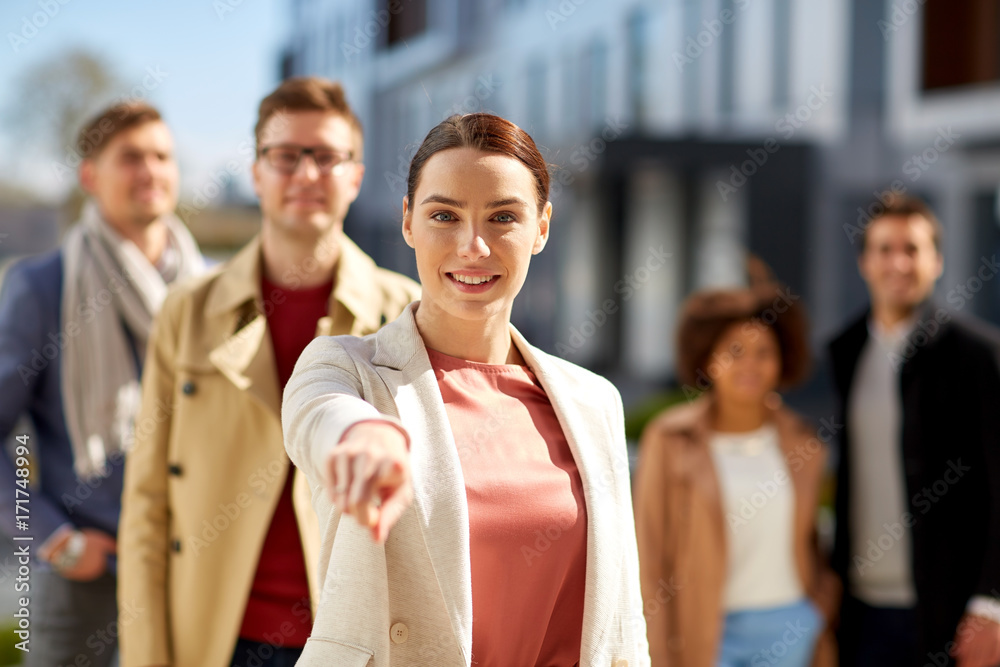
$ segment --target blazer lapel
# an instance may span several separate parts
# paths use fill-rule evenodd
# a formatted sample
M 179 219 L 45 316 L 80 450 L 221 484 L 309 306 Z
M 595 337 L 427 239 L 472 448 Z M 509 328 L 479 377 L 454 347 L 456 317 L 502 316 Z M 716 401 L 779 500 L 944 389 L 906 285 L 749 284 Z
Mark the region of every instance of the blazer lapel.
M 209 353 L 210 362 L 238 388 L 251 394 L 280 420 L 281 395 L 278 386 L 275 358 L 266 319 L 259 306 L 261 283 L 261 259 L 259 238 L 255 238 L 227 264 L 205 304 L 205 317 L 218 319 L 218 327 L 229 333 L 226 338 Z
M 416 326 L 411 304 L 398 319 L 379 330 L 373 363 L 394 399 L 398 417 L 411 435 L 410 455 L 414 501 L 413 505 L 438 584 L 443 594 L 455 636 L 459 638 L 466 661 L 470 660 L 472 644 L 472 604 L 468 509 L 461 464 L 435 376 Z
M 238 329 L 221 344 L 210 352 L 209 359 L 236 387 L 251 394 L 267 408 L 280 420 L 281 397 L 278 388 L 276 363 L 265 316 L 257 312 L 246 325 Z M 236 317 L 237 327 L 240 318 Z
M 220 318 L 225 331 L 232 333 L 209 353 L 209 359 L 236 387 L 251 394 L 280 420 L 281 393 L 278 385 L 276 361 L 262 301 L 261 290 L 262 263 L 259 236 L 235 256 L 227 266 L 206 303 L 204 314 Z M 370 290 L 375 278 L 376 264 L 345 236 L 341 236 L 335 286 L 328 303 L 328 314 L 318 321 L 315 335 L 335 335 L 339 333 L 363 334 L 377 329 L 381 324 L 379 302 L 370 298 Z
M 720 544 L 727 546 L 725 527 L 725 514 L 723 506 L 721 483 L 710 446 L 712 414 L 714 409 L 714 396 L 710 393 L 695 400 L 690 407 L 694 418 L 688 431 L 689 447 L 682 461 L 685 477 L 691 481 L 690 490 L 699 494 L 709 509 L 714 520 L 713 529 Z M 696 528 L 688 522 L 687 527 L 691 529 Z
M 374 261 L 369 257 L 346 236 L 342 234 L 340 238 L 340 257 L 337 264 L 335 285 L 331 295 L 328 309 L 329 314 L 318 321 L 316 336 L 347 334 L 361 336 L 376 332 L 386 321 L 381 300 L 372 298 L 372 286 L 378 283 L 378 268 Z
M 419 302 L 406 308 L 398 319 L 379 330 L 373 362 L 395 401 L 397 415 L 411 435 L 411 464 L 414 492 L 413 505 L 437 580 L 447 605 L 453 631 L 460 640 L 467 661 L 471 654 L 472 632 L 472 610 L 468 507 L 460 461 L 438 385 L 412 314 Z M 629 467 L 625 450 L 617 451 L 617 434 L 610 432 L 608 427 L 624 429 L 624 425 L 610 425 L 605 418 L 609 407 L 601 402 L 603 397 L 582 392 L 570 393 L 579 383 L 567 376 L 548 357 L 532 348 L 512 326 L 512 338 L 551 401 L 581 476 L 587 512 L 587 565 L 581 665 L 597 664 L 608 654 L 607 644 L 616 638 L 608 635 L 604 604 L 619 597 L 624 554 L 620 542 L 606 537 L 619 531 L 617 507 L 620 498 L 630 496 L 619 487 L 619 470 Z
M 603 397 L 584 391 L 571 391 L 575 388 L 586 389 L 564 374 L 549 358 L 535 349 L 511 326 L 514 342 L 539 381 L 553 407 L 568 443 L 582 480 L 587 513 L 587 562 L 580 665 L 598 664 L 609 654 L 606 644 L 616 638 L 606 636 L 606 605 L 619 597 L 624 554 L 619 540 L 608 538 L 620 531 L 618 509 L 620 498 L 631 495 L 618 487 L 620 468 L 628 469 L 627 455 L 624 449 L 624 434 L 618 443 L 616 434 L 608 429 L 624 429 L 624 424 L 611 424 L 605 419 L 609 406 L 601 402 Z M 622 451 L 617 450 L 617 444 L 622 444 Z
M 830 344 L 833 378 L 841 395 L 844 399 L 849 393 L 858 361 L 869 336 L 868 329 L 868 321 L 871 311 L 866 311 L 864 315 L 849 326 L 846 331 Z

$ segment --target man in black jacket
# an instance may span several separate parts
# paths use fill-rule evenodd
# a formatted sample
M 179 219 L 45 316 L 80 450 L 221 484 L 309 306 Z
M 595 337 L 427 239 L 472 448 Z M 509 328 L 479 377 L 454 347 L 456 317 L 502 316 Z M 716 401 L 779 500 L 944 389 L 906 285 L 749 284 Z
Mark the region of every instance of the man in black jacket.
M 862 234 L 859 268 L 869 290 L 872 307 L 829 345 L 841 413 L 841 453 L 837 484 L 834 566 L 843 579 L 845 592 L 840 625 L 841 665 L 855 667 L 924 666 L 991 667 L 1000 663 L 1000 373 L 997 362 L 1000 339 L 989 327 L 934 305 L 929 298 L 942 271 L 941 228 L 931 210 L 920 200 L 895 194 Z M 997 269 L 985 257 L 974 280 L 989 280 Z

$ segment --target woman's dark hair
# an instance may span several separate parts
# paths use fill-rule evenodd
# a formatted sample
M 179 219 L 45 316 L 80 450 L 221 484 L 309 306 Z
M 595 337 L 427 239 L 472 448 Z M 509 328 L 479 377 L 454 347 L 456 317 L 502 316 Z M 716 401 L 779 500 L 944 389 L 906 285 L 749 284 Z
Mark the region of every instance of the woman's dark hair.
M 760 324 L 773 330 L 780 346 L 781 362 L 780 387 L 786 388 L 800 382 L 807 376 L 810 365 L 807 319 L 798 297 L 780 284 L 771 282 L 758 284 L 749 288 L 724 290 L 707 290 L 692 294 L 684 304 L 678 329 L 676 370 L 679 380 L 686 385 L 708 388 L 712 382 L 711 372 L 712 356 L 717 342 L 729 327 L 738 323 Z
M 430 130 L 411 161 L 407 181 L 407 196 L 412 209 L 415 191 L 424 166 L 429 158 L 440 151 L 456 148 L 472 148 L 486 152 L 501 154 L 518 160 L 531 172 L 535 180 L 538 211 L 542 210 L 548 200 L 550 179 L 546 164 L 531 137 L 522 129 L 513 123 L 496 115 L 484 113 L 476 113 L 449 117 Z

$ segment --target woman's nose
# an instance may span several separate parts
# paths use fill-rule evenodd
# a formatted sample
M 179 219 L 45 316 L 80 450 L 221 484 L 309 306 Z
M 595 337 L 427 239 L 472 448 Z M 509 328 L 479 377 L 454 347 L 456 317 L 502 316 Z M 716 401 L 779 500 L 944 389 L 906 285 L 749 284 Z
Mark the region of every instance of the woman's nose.
M 466 259 L 481 259 L 490 255 L 489 247 L 482 233 L 474 226 L 470 226 L 464 233 L 460 243 L 459 254 Z

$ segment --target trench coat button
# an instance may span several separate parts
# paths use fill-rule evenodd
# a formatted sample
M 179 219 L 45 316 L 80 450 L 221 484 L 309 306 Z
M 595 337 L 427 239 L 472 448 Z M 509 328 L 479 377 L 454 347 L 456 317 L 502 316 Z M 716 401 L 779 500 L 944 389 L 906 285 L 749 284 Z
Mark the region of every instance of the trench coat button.
M 188 395 L 188 396 L 193 395 L 196 391 L 196 387 L 195 383 L 191 381 L 188 381 L 183 384 L 182 389 L 183 394 Z
M 180 552 L 181 550 L 181 544 L 180 540 L 174 539 L 171 545 L 172 550 L 176 552 Z
M 408 635 L 408 629 L 406 625 L 400 622 L 396 622 L 390 629 L 390 636 L 393 643 L 401 644 L 407 641 Z
M 170 464 L 168 467 L 168 474 L 175 476 L 181 476 L 182 472 L 182 467 L 178 464 Z

